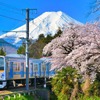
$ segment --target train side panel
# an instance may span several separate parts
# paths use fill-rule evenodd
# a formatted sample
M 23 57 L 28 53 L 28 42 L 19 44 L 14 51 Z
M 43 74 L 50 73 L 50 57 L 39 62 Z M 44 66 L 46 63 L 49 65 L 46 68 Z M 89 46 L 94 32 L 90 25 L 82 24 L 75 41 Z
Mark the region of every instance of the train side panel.
M 15 58 L 7 58 L 6 61 L 6 70 L 7 68 L 6 73 L 6 78 L 7 80 L 11 80 L 14 79 L 12 80 L 21 79 L 25 78 L 24 72 L 25 68 L 25 62 L 24 64 L 25 60 L 26 59 L 20 59 L 22 58 L 18 59 L 20 58 L 13 59 Z
M 6 64 L 6 80 L 10 80 L 25 79 L 26 77 L 26 66 L 25 59 L 24 59 L 19 58 L 21 59 L 17 58 L 19 59 L 10 58 L 8 59 L 7 57 Z M 40 77 L 46 77 L 44 76 L 48 77 L 52 74 L 54 74 L 53 70 L 52 72 L 50 72 L 50 68 L 51 66 L 50 62 L 45 63 L 43 60 L 37 59 L 31 59 L 29 62 L 29 78 L 34 78 L 35 76 L 39 78 Z
M 33 71 L 34 77 L 37 76 L 38 78 L 41 77 L 41 64 L 43 61 L 39 59 L 33 59 Z
M 5 81 L 6 79 L 5 75 L 6 77 L 6 71 L 4 70 L 6 70 L 4 66 L 5 66 L 5 57 L 4 56 L 0 56 L 0 81 Z

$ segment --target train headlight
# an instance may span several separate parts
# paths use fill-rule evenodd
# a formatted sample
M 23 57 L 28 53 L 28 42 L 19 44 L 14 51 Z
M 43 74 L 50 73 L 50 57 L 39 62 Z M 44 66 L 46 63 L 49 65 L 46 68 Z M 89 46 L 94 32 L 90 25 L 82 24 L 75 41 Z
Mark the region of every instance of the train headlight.
M 1 76 L 2 76 L 3 79 L 4 77 L 4 73 L 3 72 Z
M 4 79 L 2 78 L 4 78 L 4 73 L 0 73 L 0 78 Z

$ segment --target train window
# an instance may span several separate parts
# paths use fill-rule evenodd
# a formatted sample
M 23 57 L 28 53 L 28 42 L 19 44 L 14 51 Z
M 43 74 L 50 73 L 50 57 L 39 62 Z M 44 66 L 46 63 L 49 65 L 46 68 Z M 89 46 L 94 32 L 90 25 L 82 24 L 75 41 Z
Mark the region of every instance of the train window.
M 0 70 L 4 70 L 4 58 L 0 57 Z
M 8 62 L 6 62 L 7 72 L 9 72 L 10 68 L 10 63 Z
M 14 71 L 18 70 L 17 69 L 17 63 L 15 61 L 13 64 Z
M 21 71 L 24 71 L 24 62 L 22 62 L 21 65 Z
M 43 72 L 46 71 L 46 64 L 44 63 L 42 63 L 41 68 L 42 73 Z
M 14 71 L 19 72 L 20 70 L 20 63 L 16 62 L 14 64 Z
M 33 63 L 30 63 L 30 71 L 33 71 Z
M 20 71 L 20 67 L 19 65 L 17 70 Z
M 34 72 L 38 72 L 38 64 L 34 64 L 33 67 L 34 65 L 33 69 L 34 67 Z

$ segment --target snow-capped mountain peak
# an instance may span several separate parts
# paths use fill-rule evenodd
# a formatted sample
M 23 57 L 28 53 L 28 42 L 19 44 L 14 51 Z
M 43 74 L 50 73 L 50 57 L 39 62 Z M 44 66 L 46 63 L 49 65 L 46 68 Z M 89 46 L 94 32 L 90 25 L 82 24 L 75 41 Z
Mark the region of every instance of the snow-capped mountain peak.
M 45 34 L 43 35 L 47 36 L 47 34 L 51 34 L 52 35 L 56 34 L 56 33 L 59 28 L 63 29 L 65 25 L 69 26 L 70 23 L 78 24 L 82 24 L 81 23 L 75 20 L 69 16 L 64 13 L 60 11 L 56 12 L 46 12 L 41 15 L 33 20 L 30 21 L 29 26 L 29 38 L 36 39 L 38 39 L 38 36 L 41 34 Z M 18 43 L 20 41 L 20 37 L 23 38 L 21 37 L 25 38 L 26 37 L 26 33 L 24 32 L 17 33 L 13 32 L 8 32 L 8 33 L 1 35 L 0 38 L 9 39 L 13 37 L 14 37 L 15 41 L 14 39 L 14 44 Z M 12 31 L 25 31 L 26 29 L 26 24 L 22 26 Z

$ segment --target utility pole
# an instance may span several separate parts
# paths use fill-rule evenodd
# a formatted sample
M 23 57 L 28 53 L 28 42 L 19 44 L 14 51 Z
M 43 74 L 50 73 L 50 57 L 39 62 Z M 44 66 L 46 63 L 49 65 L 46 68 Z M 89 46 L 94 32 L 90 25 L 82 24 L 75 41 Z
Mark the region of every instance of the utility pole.
M 38 10 L 36 9 L 31 9 L 27 8 L 26 11 L 26 90 L 29 90 L 29 20 L 30 20 L 29 16 L 30 10 Z
M 29 19 L 30 21 L 29 17 L 29 13 L 30 9 L 27 8 L 26 11 L 26 86 L 26 90 L 29 90 L 29 46 L 28 48 L 29 40 Z M 5 31 L 8 32 L 25 32 L 25 31 Z
M 28 9 L 24 9 L 22 10 L 26 10 L 26 31 L 4 31 L 7 32 L 26 32 L 26 39 L 25 37 L 26 41 L 26 90 L 29 90 L 29 20 L 30 20 L 29 16 L 30 10 L 38 10 L 36 9 L 32 9 L 26 8 Z
M 29 90 L 29 46 L 28 48 L 29 40 L 29 9 L 26 9 L 26 90 Z

